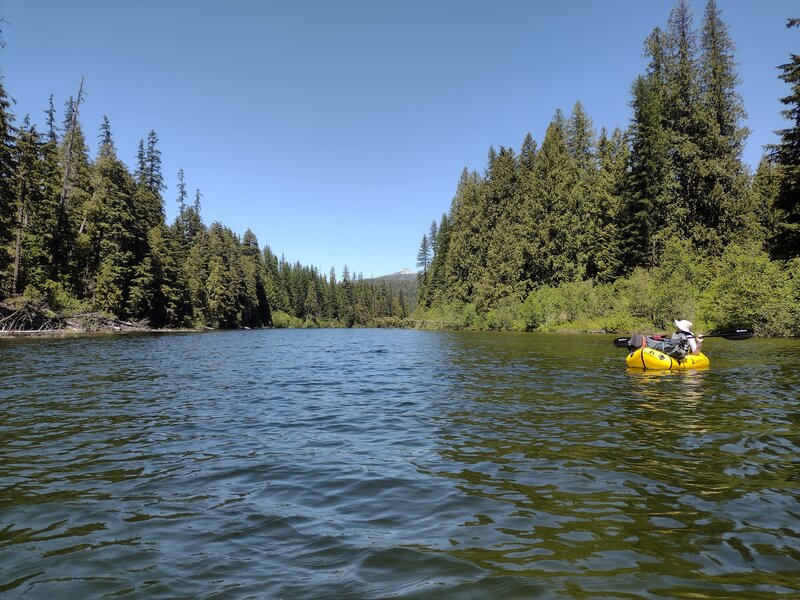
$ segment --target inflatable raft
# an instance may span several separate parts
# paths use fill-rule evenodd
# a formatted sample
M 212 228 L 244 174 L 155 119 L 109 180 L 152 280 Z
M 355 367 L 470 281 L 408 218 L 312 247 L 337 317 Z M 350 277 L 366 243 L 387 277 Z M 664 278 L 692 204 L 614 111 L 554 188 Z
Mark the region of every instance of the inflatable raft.
M 681 359 L 676 359 L 669 356 L 660 351 L 647 347 L 643 347 L 630 352 L 626 359 L 626 363 L 628 367 L 648 370 L 681 370 L 697 368 L 705 368 L 709 367 L 709 358 L 702 353 L 696 354 L 690 354 Z

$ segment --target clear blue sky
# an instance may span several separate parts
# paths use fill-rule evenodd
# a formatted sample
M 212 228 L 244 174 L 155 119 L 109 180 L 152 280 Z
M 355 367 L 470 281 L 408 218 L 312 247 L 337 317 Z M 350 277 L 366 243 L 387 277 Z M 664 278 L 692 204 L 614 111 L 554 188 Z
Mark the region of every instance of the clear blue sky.
M 341 272 L 343 264 L 367 277 L 413 268 L 421 235 L 448 209 L 462 168 L 484 171 L 489 145 L 518 148 L 529 131 L 539 143 L 557 107 L 568 114 L 579 99 L 598 129 L 628 126 L 631 82 L 644 70 L 643 41 L 654 27 L 665 27 L 674 2 L 665 0 L 482 1 L 384 0 L 336 1 L 64 0 L 0 0 L 4 48 L 0 53 L 0 68 L 18 120 L 28 113 L 41 128 L 49 96 L 53 93 L 59 110 L 85 76 L 86 99 L 80 118 L 94 154 L 101 116 L 108 115 L 120 158 L 132 167 L 138 142 L 153 128 L 158 134 L 168 190 L 164 193 L 170 220 L 176 215 L 176 172 L 184 168 L 188 188 L 202 190 L 204 222 L 221 221 L 240 234 L 251 227 L 261 243 L 290 260 Z M 778 99 L 789 92 L 775 68 L 800 49 L 800 32 L 785 29 L 786 18 L 800 16 L 797 0 L 717 0 L 734 42 L 751 135 L 743 158 L 755 167 L 765 144 L 776 141 L 774 130 L 786 126 Z M 699 27 L 706 1 L 690 1 Z

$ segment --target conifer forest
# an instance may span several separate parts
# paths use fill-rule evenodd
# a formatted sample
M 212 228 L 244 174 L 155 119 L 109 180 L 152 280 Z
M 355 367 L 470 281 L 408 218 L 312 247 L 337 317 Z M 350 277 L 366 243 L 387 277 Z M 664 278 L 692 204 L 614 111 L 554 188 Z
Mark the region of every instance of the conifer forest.
M 775 72 L 787 85 L 782 102 L 786 124 L 753 173 L 741 158 L 748 133 L 744 99 L 739 94 L 734 46 L 714 0 L 709 0 L 696 26 L 684 1 L 678 1 L 664 27 L 655 29 L 643 43 L 647 67 L 631 84 L 631 119 L 626 129 L 597 129 L 579 100 L 567 114 L 557 109 L 542 141 L 522 132 L 520 149 L 490 147 L 484 173 L 464 168 L 449 209 L 424 232 L 417 255 L 418 285 L 414 290 L 385 280 L 367 280 L 344 267 L 340 274 L 280 259 L 249 230 L 240 235 L 220 223 L 203 223 L 201 191 L 189 191 L 182 171 L 177 174 L 176 192 L 168 199 L 156 131 L 143 136 L 132 170 L 117 157 L 111 123 L 105 118 L 93 135 L 86 134 L 80 119 L 83 81 L 60 113 L 52 95 L 46 105 L 47 124 L 39 129 L 27 116 L 16 118 L 10 96 L 0 83 L 0 301 L 37 301 L 56 312 L 96 311 L 159 328 L 295 326 L 424 326 L 527 331 L 540 330 L 622 331 L 668 327 L 674 318 L 691 318 L 699 328 L 752 327 L 761 335 L 800 335 L 800 55 L 791 55 Z M 178 217 L 167 223 L 165 203 L 178 202 Z M 800 19 L 787 19 L 787 26 L 800 33 Z
M 750 326 L 762 335 L 799 335 L 800 327 L 800 55 L 791 55 L 775 72 L 787 85 L 783 115 L 788 120 L 775 145 L 767 148 L 754 174 L 742 162 L 742 149 L 748 134 L 743 98 L 739 95 L 734 46 L 714 0 L 710 0 L 696 29 L 686 2 L 677 2 L 664 29 L 656 28 L 643 43 L 648 67 L 631 83 L 631 120 L 627 130 L 597 131 L 579 101 L 568 116 L 557 110 L 540 144 L 527 134 L 519 149 L 490 147 L 484 174 L 464 169 L 450 208 L 423 236 L 418 250 L 420 317 L 454 327 L 507 330 L 631 331 L 640 328 L 671 328 L 674 318 L 688 318 L 706 330 Z M 788 19 L 787 26 L 800 32 L 800 19 Z

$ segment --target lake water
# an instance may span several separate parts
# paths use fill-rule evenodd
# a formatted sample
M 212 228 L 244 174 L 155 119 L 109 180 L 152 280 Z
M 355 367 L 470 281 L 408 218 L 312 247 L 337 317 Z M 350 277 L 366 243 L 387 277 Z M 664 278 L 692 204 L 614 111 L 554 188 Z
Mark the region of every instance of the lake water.
M 624 351 L 612 347 L 611 336 L 459 333 L 394 330 L 267 330 L 61 339 L 0 340 L 0 596 L 28 598 L 92 598 L 108 596 L 206 598 L 797 598 L 800 590 L 800 340 L 706 341 L 710 370 L 659 374 L 625 370 Z

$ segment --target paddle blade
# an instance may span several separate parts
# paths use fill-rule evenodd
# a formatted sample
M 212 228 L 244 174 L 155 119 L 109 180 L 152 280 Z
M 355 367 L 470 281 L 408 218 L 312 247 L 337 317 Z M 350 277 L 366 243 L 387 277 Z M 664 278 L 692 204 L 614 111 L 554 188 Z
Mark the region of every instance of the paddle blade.
M 627 348 L 629 340 L 629 338 L 625 337 L 621 337 L 613 340 L 613 345 L 619 348 Z
M 734 341 L 750 339 L 754 336 L 754 331 L 747 329 L 738 329 L 734 331 L 729 333 L 720 334 L 716 337 L 721 337 L 728 340 Z

